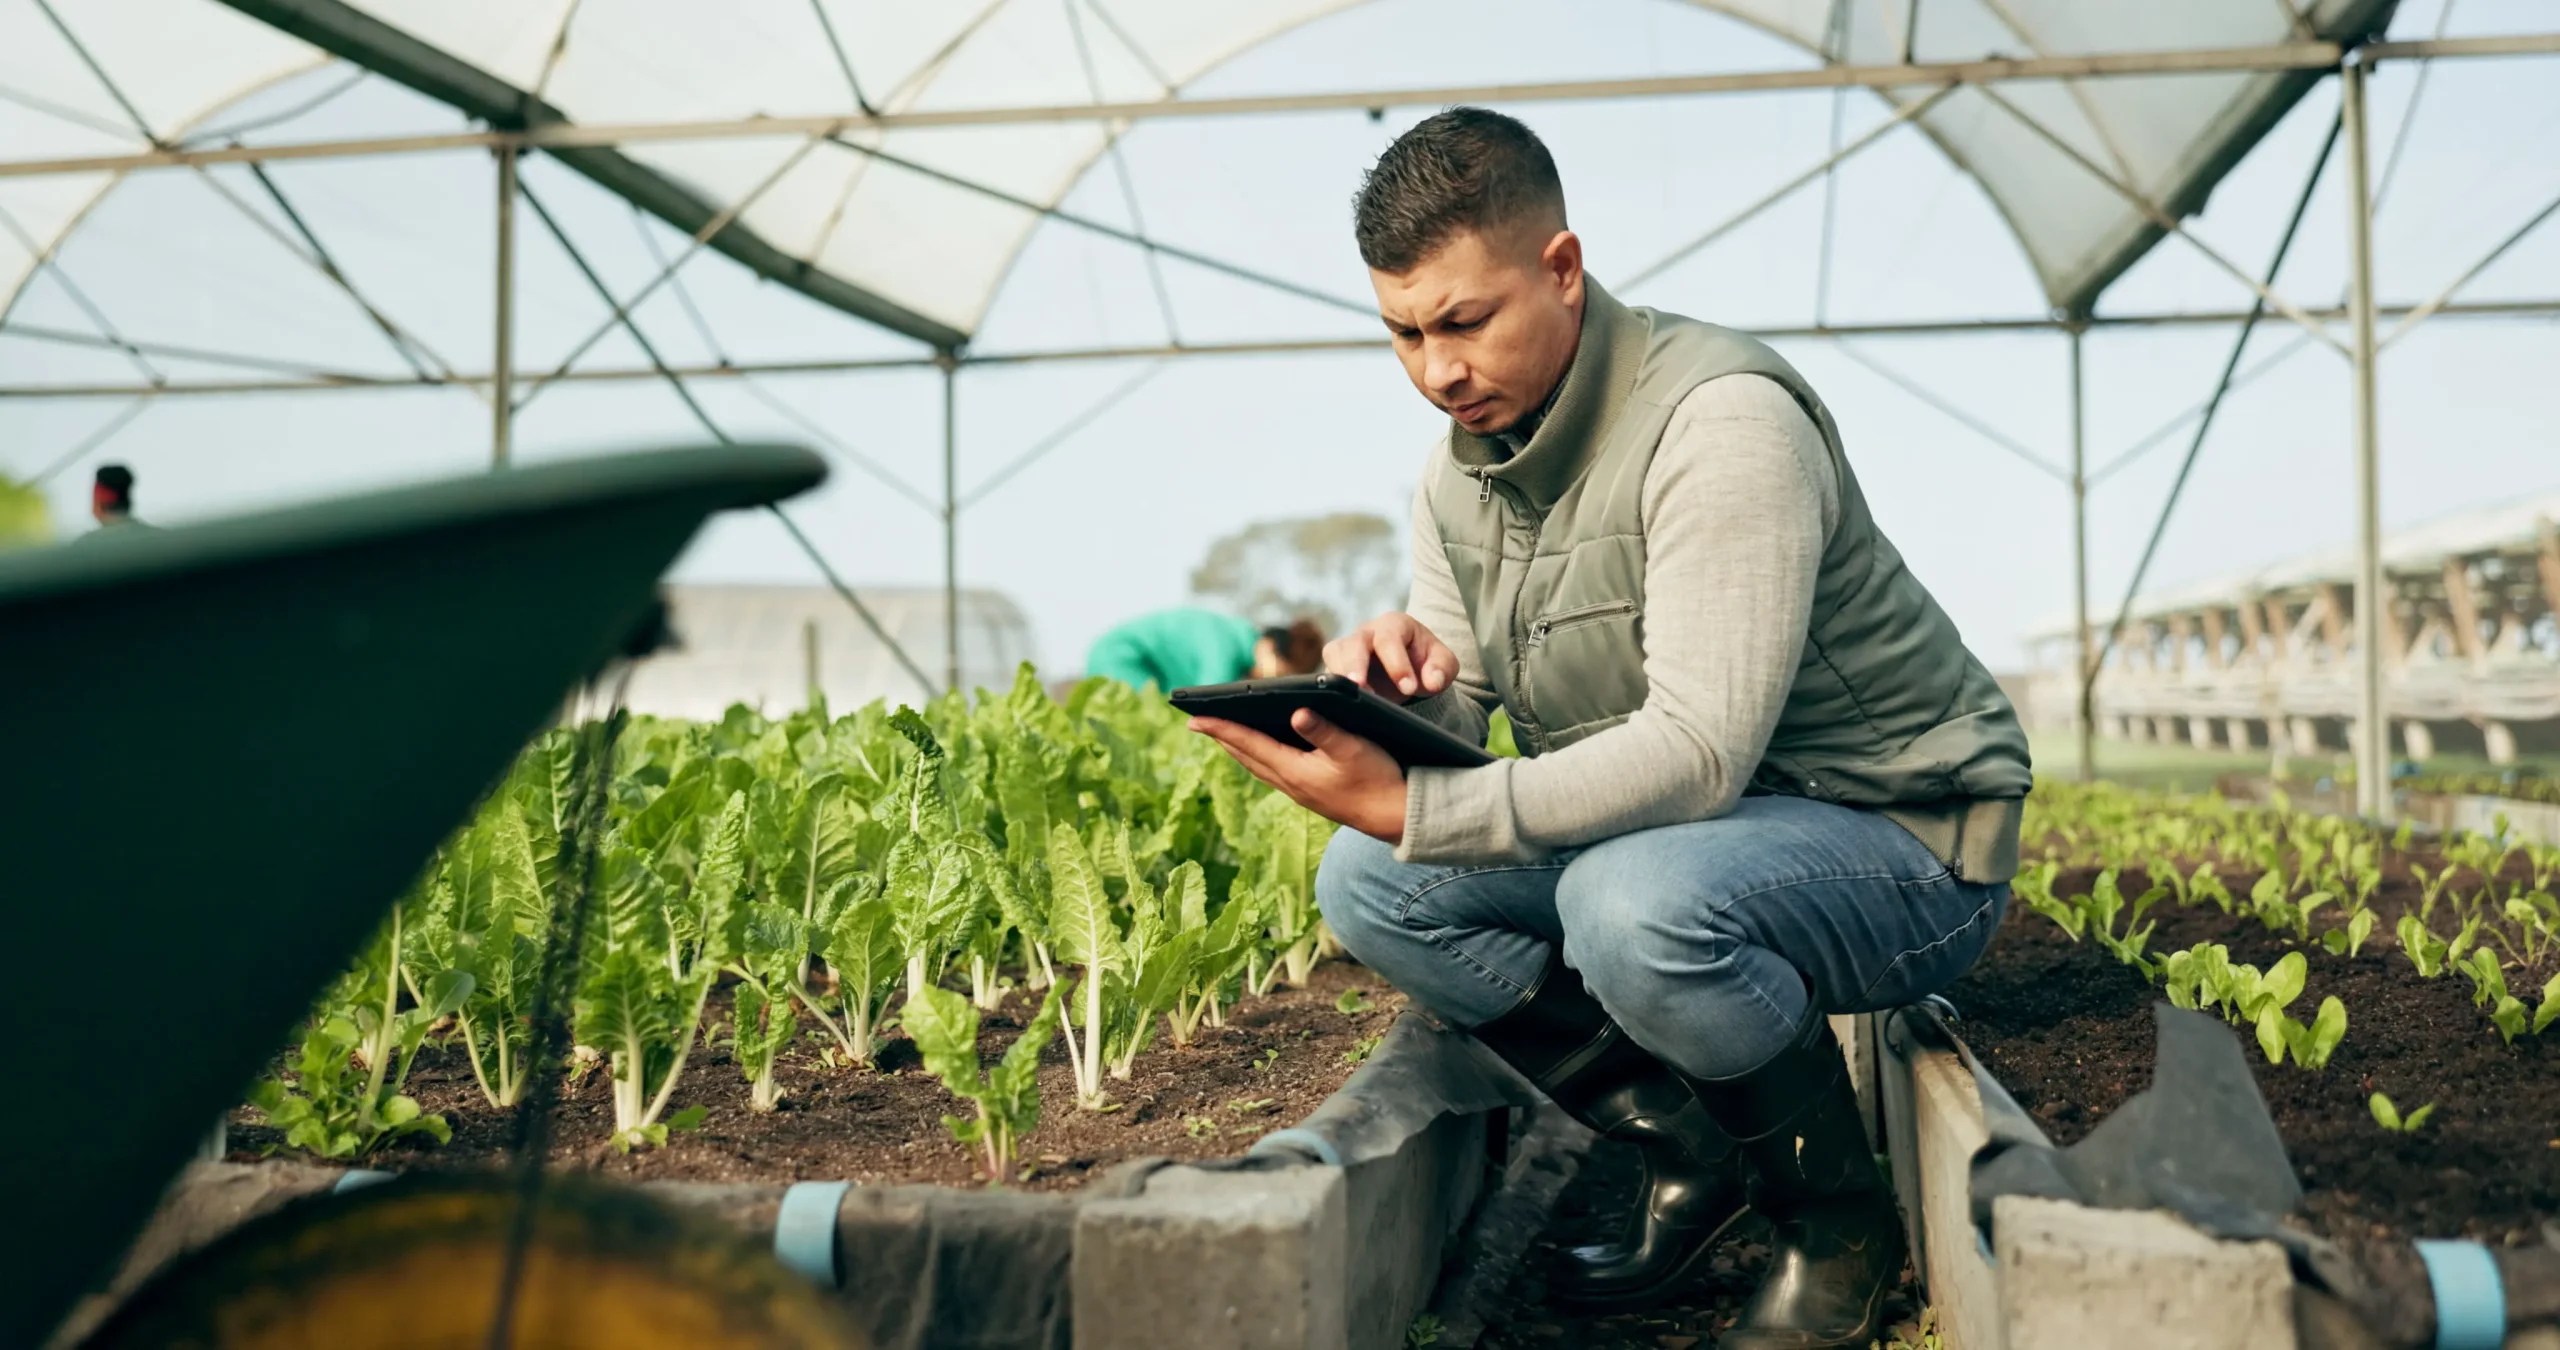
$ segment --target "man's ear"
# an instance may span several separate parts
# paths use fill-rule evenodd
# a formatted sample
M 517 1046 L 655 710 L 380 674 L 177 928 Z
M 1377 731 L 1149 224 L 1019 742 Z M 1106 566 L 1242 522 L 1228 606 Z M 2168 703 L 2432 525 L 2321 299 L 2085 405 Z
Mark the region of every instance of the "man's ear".
M 1570 230 L 1560 230 L 1547 241 L 1540 254 L 1541 273 L 1558 289 L 1560 298 L 1569 306 L 1579 306 L 1583 299 L 1583 254 L 1578 236 Z

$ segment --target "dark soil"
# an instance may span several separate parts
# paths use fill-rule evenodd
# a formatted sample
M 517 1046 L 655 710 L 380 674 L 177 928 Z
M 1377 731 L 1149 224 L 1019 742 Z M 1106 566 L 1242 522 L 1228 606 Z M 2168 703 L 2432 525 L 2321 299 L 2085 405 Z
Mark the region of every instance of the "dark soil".
M 1405 1000 L 1353 962 L 1318 965 L 1305 989 L 1282 987 L 1227 1011 L 1224 1029 L 1204 1027 L 1189 1048 L 1173 1048 L 1162 1034 L 1137 1057 L 1130 1080 L 1104 1080 L 1116 1109 L 1101 1113 L 1078 1110 L 1064 1045 L 1054 1041 L 1042 1056 L 1040 1125 L 1020 1146 L 1029 1175 L 1006 1183 L 1039 1190 L 1071 1190 L 1115 1163 L 1148 1155 L 1190 1160 L 1238 1155 L 1264 1133 L 1298 1122 L 1348 1078 L 1359 1042 L 1385 1032 Z M 552 1162 L 629 1180 L 776 1183 L 800 1180 L 982 1184 L 976 1152 L 954 1141 L 942 1118 L 971 1110 L 922 1069 L 912 1043 L 892 1032 L 874 1070 L 824 1068 L 817 1038 L 803 1038 L 780 1062 L 785 1097 L 772 1113 L 751 1111 L 749 1084 L 726 1050 L 697 1046 L 666 1114 L 699 1104 L 709 1111 L 699 1128 L 672 1135 L 666 1146 L 623 1154 L 612 1150 L 610 1085 L 600 1070 L 567 1087 L 554 1118 Z M 444 1115 L 454 1134 L 448 1145 L 398 1140 L 362 1162 L 380 1168 L 494 1166 L 507 1160 L 514 1113 L 489 1107 L 459 1046 L 423 1048 L 406 1086 L 425 1111 Z M 980 1051 L 991 1064 L 1037 1008 L 1030 995 L 1014 990 L 1001 1010 L 983 1014 Z M 280 1147 L 280 1136 L 244 1107 L 232 1123 L 233 1160 L 250 1161 Z M 1350 989 L 1366 990 L 1369 1008 L 1353 1015 L 1336 1010 L 1337 998 Z M 726 1021 L 728 994 L 716 993 L 705 1022 Z
M 2398 862 L 2374 902 L 2383 921 L 2357 957 L 2341 957 L 2208 905 L 2180 912 L 2167 900 L 2150 912 L 2160 923 L 2148 947 L 2156 955 L 2211 940 L 2229 945 L 2232 960 L 2266 968 L 2289 950 L 2304 949 L 2309 964 L 2307 989 L 2292 1011 L 2305 1018 L 2325 995 L 2339 996 L 2350 1013 L 2346 1037 L 2323 1072 L 2267 1063 L 2247 1028 L 2235 1028 L 2306 1192 L 2303 1216 L 2313 1229 L 2353 1250 L 2381 1239 L 2464 1236 L 2494 1243 L 2538 1241 L 2538 1225 L 2560 1216 L 2560 1035 L 2523 1036 L 2506 1046 L 2458 974 L 2422 980 L 2391 937 L 2394 919 L 2418 897 Z M 2074 1142 L 2151 1080 L 2156 990 L 2091 942 L 2074 943 L 2053 923 L 2021 906 L 2013 909 L 1984 961 L 1946 993 L 1964 1015 L 1958 1029 L 1987 1066 L 2060 1145 Z M 2403 1113 L 2432 1102 L 2435 1114 L 2414 1137 L 2385 1132 L 2371 1117 L 2368 1097 L 2385 1092 Z M 2531 1006 L 2550 971 L 2509 969 L 2510 989 Z M 2056 877 L 2056 894 L 2086 893 L 2095 872 L 2079 868 Z M 2137 869 L 2121 878 L 2126 895 L 2139 895 L 2149 882 Z M 2254 876 L 2225 879 L 2242 894 Z
M 1603 1141 L 1594 1144 L 1579 1173 L 1558 1200 L 1553 1220 L 1525 1259 L 1521 1274 L 1494 1308 L 1487 1310 L 1485 1332 L 1476 1344 L 1484 1350 L 1685 1350 L 1712 1347 L 1719 1332 L 1730 1326 L 1757 1285 L 1768 1261 L 1766 1225 L 1749 1218 L 1665 1306 L 1641 1313 L 1585 1317 L 1552 1301 L 1545 1280 L 1560 1250 L 1617 1237 L 1642 1177 L 1637 1156 L 1631 1146 Z M 1887 1299 L 1888 1323 L 1901 1323 L 1915 1316 L 1920 1303 L 1907 1275 L 1901 1288 Z

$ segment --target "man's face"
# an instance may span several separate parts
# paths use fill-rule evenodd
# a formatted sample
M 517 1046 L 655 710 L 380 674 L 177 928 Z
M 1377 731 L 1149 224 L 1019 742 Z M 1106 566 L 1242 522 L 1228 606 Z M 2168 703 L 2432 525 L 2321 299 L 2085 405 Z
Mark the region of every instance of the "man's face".
M 1534 233 L 1486 234 L 1464 230 L 1405 273 L 1370 272 L 1378 303 L 1397 354 L 1416 388 L 1469 432 L 1486 436 L 1505 431 L 1542 405 L 1570 363 L 1579 338 L 1584 284 L 1578 238 L 1566 230 L 1539 239 Z

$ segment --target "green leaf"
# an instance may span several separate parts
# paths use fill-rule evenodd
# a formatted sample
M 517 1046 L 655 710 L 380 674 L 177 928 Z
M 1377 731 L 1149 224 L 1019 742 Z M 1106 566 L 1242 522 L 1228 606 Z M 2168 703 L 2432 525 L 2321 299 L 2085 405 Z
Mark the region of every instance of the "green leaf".
M 2312 1070 L 2323 1069 L 2347 1032 L 2348 1018 L 2344 1003 L 2335 996 L 2326 996 L 2323 1001 L 2300 1046 L 2295 1047 L 2297 1063 Z
M 1039 1058 L 1056 1033 L 1060 1022 L 1063 986 L 1053 984 L 1047 992 L 1039 1013 L 1007 1050 L 987 1076 L 987 1093 L 982 1103 L 986 1113 L 1016 1138 L 1030 1133 L 1039 1123 L 1039 1104 L 1037 1081 Z
M 1337 999 L 1334 1005 L 1337 1012 L 1345 1014 L 1357 1014 L 1369 1011 L 1372 1006 L 1363 989 L 1353 988 L 1344 991 Z
M 433 1023 L 460 1010 L 476 988 L 476 979 L 469 971 L 449 969 L 431 976 L 424 991 L 423 1011 L 427 1022 Z
M 2423 978 L 2433 978 L 2441 974 L 2446 945 L 2435 938 L 2418 916 L 2405 913 L 2398 922 L 2396 931 L 2402 950 Z
M 708 1107 L 697 1104 L 680 1109 L 665 1119 L 654 1142 L 663 1144 L 666 1133 L 689 1132 L 700 1128 L 705 1122 L 709 1114 Z
M 1053 827 L 1049 857 L 1052 883 L 1052 908 L 1049 922 L 1062 958 L 1097 974 L 1118 969 L 1122 962 L 1121 942 L 1101 876 L 1084 843 L 1074 830 L 1062 824 Z
M 903 1026 L 923 1057 L 924 1067 L 956 1095 L 975 1100 L 983 1095 L 976 1044 L 979 1030 L 979 1013 L 964 995 L 930 985 L 908 1000 L 902 1012 Z
M 2369 1109 L 2373 1117 L 2382 1128 L 2390 1131 L 2399 1132 L 2404 1130 L 2404 1124 L 2394 1104 L 2388 1096 L 2380 1092 L 2374 1092 L 2369 1099 Z
M 2417 1108 L 2408 1114 L 2401 1127 L 2404 1132 L 2413 1134 L 2421 1128 L 2432 1114 L 2435 1108 L 2434 1103 L 2428 1103 Z
M 414 1098 L 404 1095 L 394 1095 L 387 1098 L 378 1110 L 377 1117 L 383 1125 L 395 1128 L 418 1118 L 421 1114 L 419 1105 Z
M 2512 1044 L 2516 1036 L 2525 1032 L 2528 1024 L 2528 1013 L 2524 1004 L 2511 996 L 2501 994 L 2491 1014 L 2491 1019 L 2506 1043 Z
M 2538 1035 L 2560 1018 L 2560 974 L 2555 974 L 2543 987 L 2541 1001 L 2533 1016 L 2530 1029 L 2534 1034 Z
M 2275 1006 L 2264 1006 L 2255 1018 L 2255 1034 L 2260 1047 L 2270 1064 L 2278 1064 L 2283 1061 L 2290 1039 L 2285 1032 L 2290 1025 L 2299 1036 L 2299 1026 L 2286 1017 Z
M 2370 937 L 2378 922 L 2378 917 L 2372 909 L 2359 909 L 2351 919 L 2346 930 L 2347 955 L 2352 957 L 2360 953 L 2361 948 Z
M 2279 959 L 2266 973 L 2259 991 L 2260 1007 L 2288 1008 L 2303 992 L 2307 976 L 2307 960 L 2300 951 L 2290 951 Z

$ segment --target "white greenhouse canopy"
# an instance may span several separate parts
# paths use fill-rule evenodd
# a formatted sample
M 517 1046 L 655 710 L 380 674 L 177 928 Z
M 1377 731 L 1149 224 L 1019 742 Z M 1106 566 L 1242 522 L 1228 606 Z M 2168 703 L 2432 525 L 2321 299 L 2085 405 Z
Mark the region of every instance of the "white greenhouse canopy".
M 1177 100 L 1201 77 L 1255 44 L 1359 3 L 1355 0 L 597 0 L 0 0 L 0 143 L 13 161 L 75 159 L 224 144 L 223 111 L 241 98 L 339 57 L 387 76 L 499 129 L 917 113 Z M 1055 116 L 963 126 L 880 126 L 859 119 L 834 134 L 645 140 L 548 152 L 688 234 L 721 224 L 709 245 L 830 305 L 946 351 L 969 341 L 1033 230 L 1129 123 Z M 2200 209 L 2209 190 L 2322 73 L 2317 69 L 2217 69 L 1963 86 L 1915 115 L 1916 123 L 1983 188 L 2014 231 L 2056 308 L 2080 313 L 2178 218 Z M 2396 0 L 1980 0 L 1690 0 L 1786 38 L 1830 65 L 1875 65 L 2217 50 L 2358 38 L 2381 30 Z M 0 178 L 0 313 L 118 176 L 102 171 Z M 1879 92 L 1905 111 L 1937 91 L 1900 84 Z

